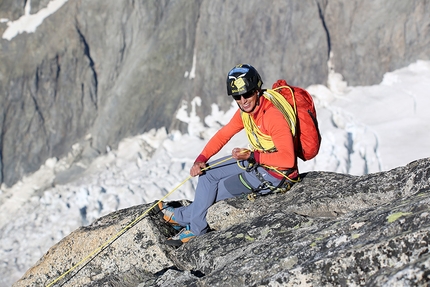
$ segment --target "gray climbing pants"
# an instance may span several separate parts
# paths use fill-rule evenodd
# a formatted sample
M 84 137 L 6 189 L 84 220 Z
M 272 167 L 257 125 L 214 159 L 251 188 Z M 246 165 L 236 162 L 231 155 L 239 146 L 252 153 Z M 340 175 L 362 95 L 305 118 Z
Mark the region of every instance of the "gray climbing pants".
M 208 225 L 206 218 L 208 208 L 216 202 L 233 197 L 247 194 L 252 192 L 251 188 L 256 188 L 262 184 L 254 171 L 247 172 L 245 168 L 249 165 L 247 161 L 238 161 L 234 159 L 230 159 L 205 171 L 205 173 L 199 176 L 198 182 L 196 187 L 194 200 L 190 205 L 177 208 L 175 208 L 174 213 L 175 219 L 180 225 L 185 226 L 189 225 L 191 231 L 196 235 L 205 234 L 208 230 Z M 275 187 L 279 184 L 281 180 L 271 175 L 263 167 L 257 167 L 258 171 L 265 180 L 271 182 Z M 260 191 L 263 193 L 271 191 L 268 189 Z M 222 157 L 219 161 L 226 159 Z

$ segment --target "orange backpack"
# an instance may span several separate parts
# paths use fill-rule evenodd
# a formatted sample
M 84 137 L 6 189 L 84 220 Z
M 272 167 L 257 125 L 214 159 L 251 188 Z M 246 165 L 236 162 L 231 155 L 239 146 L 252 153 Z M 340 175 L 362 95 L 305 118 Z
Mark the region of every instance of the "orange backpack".
M 285 80 L 279 80 L 273 84 L 272 89 L 281 94 L 288 102 L 295 111 L 296 115 L 296 126 L 295 147 L 297 155 L 300 158 L 304 161 L 312 159 L 318 154 L 321 143 L 321 137 L 318 125 L 316 111 L 312 97 L 306 90 L 299 87 L 289 86 Z

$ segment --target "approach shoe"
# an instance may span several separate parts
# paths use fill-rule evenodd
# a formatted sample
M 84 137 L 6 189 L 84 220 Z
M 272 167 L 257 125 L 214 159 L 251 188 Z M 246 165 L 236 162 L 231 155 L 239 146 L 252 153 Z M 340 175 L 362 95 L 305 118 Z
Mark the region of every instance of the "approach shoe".
M 197 236 L 190 230 L 189 225 L 186 226 L 186 227 L 181 230 L 178 234 L 166 240 L 166 244 L 169 245 L 179 247 L 193 238 Z
M 154 207 L 154 211 L 158 214 L 162 214 L 162 218 L 168 223 L 176 230 L 178 231 L 182 229 L 184 227 L 175 221 L 174 212 L 174 208 L 161 201 Z

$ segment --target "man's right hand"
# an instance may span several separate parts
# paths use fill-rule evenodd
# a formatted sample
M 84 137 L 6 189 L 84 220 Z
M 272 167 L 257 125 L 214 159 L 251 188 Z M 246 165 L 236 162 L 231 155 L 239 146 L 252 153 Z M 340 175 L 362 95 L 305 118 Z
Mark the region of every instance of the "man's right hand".
M 251 151 L 249 149 L 243 148 L 234 148 L 232 151 L 232 157 L 237 160 L 246 160 L 250 157 Z
M 202 169 L 206 168 L 206 163 L 202 162 L 195 162 L 191 168 L 190 171 L 190 175 L 194 177 L 203 173 Z

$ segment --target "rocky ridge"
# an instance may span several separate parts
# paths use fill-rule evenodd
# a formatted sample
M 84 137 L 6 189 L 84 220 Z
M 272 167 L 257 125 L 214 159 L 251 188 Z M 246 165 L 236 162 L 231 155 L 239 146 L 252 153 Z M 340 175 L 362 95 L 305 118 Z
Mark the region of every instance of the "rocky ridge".
M 79 228 L 50 249 L 14 286 L 47 286 L 137 218 L 143 218 L 90 260 L 86 260 L 75 270 L 57 281 L 58 286 L 227 286 L 328 286 L 427 286 L 430 281 L 430 207 L 430 157 L 389 171 L 360 176 L 355 176 L 326 172 L 310 172 L 301 176 L 303 180 L 286 193 L 259 197 L 254 202 L 243 198 L 235 198 L 219 202 L 210 208 L 207 219 L 214 231 L 194 239 L 178 249 L 162 244 L 166 237 L 175 232 L 156 215 L 148 211 L 152 204 L 141 205 L 118 211 L 101 218 L 88 226 Z

